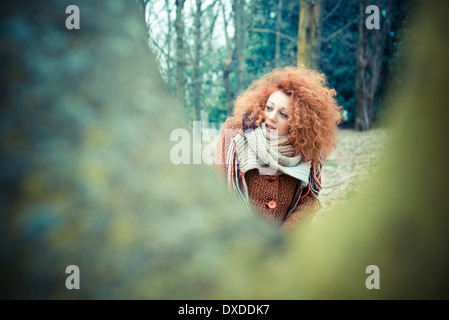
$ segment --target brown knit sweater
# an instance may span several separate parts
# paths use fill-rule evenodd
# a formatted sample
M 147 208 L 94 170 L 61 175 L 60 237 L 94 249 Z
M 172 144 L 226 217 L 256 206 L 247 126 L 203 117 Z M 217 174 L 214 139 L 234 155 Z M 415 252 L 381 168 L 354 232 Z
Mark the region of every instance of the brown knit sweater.
M 288 209 L 292 203 L 295 191 L 298 183 L 297 179 L 285 174 L 275 176 L 259 175 L 257 168 L 249 171 L 245 174 L 250 202 L 257 215 L 265 219 L 274 225 L 280 227 L 280 231 L 283 232 L 290 230 L 296 226 L 302 221 L 304 217 L 313 215 L 317 209 L 317 205 L 313 197 L 310 193 L 300 200 L 295 210 L 287 217 Z M 221 134 L 216 146 L 214 156 L 214 166 L 222 178 L 226 180 L 227 173 L 226 158 L 230 143 L 239 131 L 242 132 L 242 121 L 234 117 L 230 117 L 225 122 Z

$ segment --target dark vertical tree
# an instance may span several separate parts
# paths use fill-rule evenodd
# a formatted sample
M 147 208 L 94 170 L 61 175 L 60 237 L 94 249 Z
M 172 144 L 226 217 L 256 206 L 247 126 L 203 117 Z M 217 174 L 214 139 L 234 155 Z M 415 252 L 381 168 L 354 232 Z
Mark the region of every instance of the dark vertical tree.
M 244 0 L 233 0 L 234 22 L 234 30 L 235 52 L 236 59 L 237 65 L 236 71 L 237 87 L 237 94 L 245 89 L 246 60 L 246 39 L 247 27 L 245 23 L 246 20 L 245 11 L 246 8 Z
M 176 0 L 176 19 L 175 23 L 176 37 L 176 59 L 175 57 L 176 65 L 176 96 L 179 103 L 184 107 L 185 105 L 184 99 L 185 73 L 185 64 L 184 35 L 184 21 L 183 12 L 185 0 Z
M 356 59 L 357 59 L 356 88 L 356 112 L 355 129 L 359 131 L 370 130 L 372 126 L 373 114 L 380 80 L 383 69 L 383 59 L 387 41 L 390 34 L 391 26 L 391 21 L 393 2 L 384 0 L 377 3 L 380 10 L 379 14 L 380 18 L 380 29 L 368 29 L 366 25 L 366 19 L 370 15 L 365 12 L 367 7 L 372 3 L 368 0 L 364 0 L 360 2 L 360 12 L 358 30 L 359 34 L 359 38 Z
M 255 0 L 250 3 L 251 7 L 251 11 L 249 19 L 246 19 L 247 10 L 248 8 L 244 0 L 233 0 L 232 5 L 232 11 L 228 17 L 226 16 L 224 3 L 220 0 L 220 4 L 224 23 L 224 32 L 226 40 L 226 56 L 223 69 L 223 77 L 228 111 L 228 115 L 232 114 L 234 97 L 244 90 L 246 86 L 246 76 L 248 73 L 246 60 L 247 50 L 247 35 L 252 25 L 254 19 L 255 9 L 259 0 Z M 232 39 L 229 35 L 227 29 L 232 16 L 233 18 L 234 35 Z M 236 88 L 234 89 L 231 83 L 231 78 L 232 70 L 235 76 L 236 82 Z
M 201 121 L 201 98 L 202 76 L 203 76 L 200 72 L 201 55 L 202 47 L 201 27 L 202 7 L 202 0 L 196 0 L 196 5 L 194 17 L 194 45 L 193 68 L 193 75 L 192 79 L 193 89 L 193 107 L 194 105 L 193 120 L 196 121 Z
M 232 70 L 232 63 L 234 59 L 235 55 L 235 47 L 232 46 L 230 37 L 228 33 L 228 27 L 230 19 L 231 13 L 228 18 L 226 14 L 225 6 L 221 0 L 220 1 L 220 5 L 223 21 L 224 21 L 223 32 L 225 36 L 226 46 L 226 52 L 223 70 L 223 79 L 226 97 L 227 110 L 227 114 L 230 115 L 233 110 L 234 91 L 232 88 L 230 78 L 230 74 Z
M 320 63 L 320 68 L 326 75 L 330 86 L 336 89 L 339 103 L 345 109 L 343 126 L 353 126 L 355 117 L 355 92 L 356 70 L 356 57 L 358 34 L 357 23 L 359 19 L 359 0 L 327 0 L 325 11 L 323 14 L 323 27 Z
M 204 100 L 203 83 L 209 70 L 204 70 L 203 66 L 208 59 L 205 56 L 205 51 L 210 52 L 211 42 L 216 20 L 219 12 L 218 10 L 214 10 L 217 2 L 215 1 L 205 8 L 202 8 L 203 2 L 202 0 L 195 0 L 195 6 L 192 10 L 193 22 L 193 29 L 191 33 L 193 34 L 193 49 L 192 47 L 193 54 L 189 54 L 191 60 L 191 64 L 193 69 L 191 78 L 193 101 L 193 110 L 192 119 L 195 121 L 202 121 L 201 116 L 203 109 Z
M 280 66 L 281 54 L 281 34 L 282 16 L 283 4 L 283 0 L 279 0 L 277 5 L 276 12 L 276 21 L 275 30 L 276 34 L 275 47 L 275 60 L 274 67 L 278 67 Z
M 173 67 L 174 69 L 173 63 L 172 50 L 173 28 L 171 14 L 173 8 L 170 0 L 165 0 L 165 6 L 167 17 L 167 31 L 165 44 L 166 52 L 166 65 L 167 71 L 166 69 L 167 82 L 172 89 L 176 84 L 176 79 L 173 74 Z

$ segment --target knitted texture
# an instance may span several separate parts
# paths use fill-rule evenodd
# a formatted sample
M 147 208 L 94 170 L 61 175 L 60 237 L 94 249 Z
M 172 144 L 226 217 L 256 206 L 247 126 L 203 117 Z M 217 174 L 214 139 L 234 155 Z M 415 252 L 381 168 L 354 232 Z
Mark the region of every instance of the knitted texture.
M 257 169 L 253 169 L 248 171 L 244 174 L 251 206 L 256 215 L 264 219 L 275 226 L 280 227 L 280 231 L 283 232 L 290 230 L 300 224 L 304 217 L 313 215 L 317 208 L 316 201 L 312 194 L 305 189 L 294 211 L 287 216 L 290 207 L 295 197 L 295 193 L 298 186 L 298 179 L 284 173 L 277 175 L 260 175 Z M 230 117 L 225 122 L 215 149 L 214 158 L 214 167 L 220 176 L 225 180 L 227 176 L 228 170 L 226 163 L 229 147 L 237 134 L 243 134 L 241 121 L 234 117 Z M 274 208 L 269 206 L 269 202 L 277 204 Z
M 245 173 L 252 169 L 258 169 L 261 175 L 274 175 L 282 172 L 301 180 L 304 186 L 308 184 L 311 162 L 301 162 L 301 155 L 295 155 L 295 151 L 289 140 L 288 136 L 280 136 L 270 135 L 267 130 L 264 122 L 254 130 L 250 130 L 243 135 L 238 133 L 234 139 L 239 164 L 239 168 L 241 172 Z

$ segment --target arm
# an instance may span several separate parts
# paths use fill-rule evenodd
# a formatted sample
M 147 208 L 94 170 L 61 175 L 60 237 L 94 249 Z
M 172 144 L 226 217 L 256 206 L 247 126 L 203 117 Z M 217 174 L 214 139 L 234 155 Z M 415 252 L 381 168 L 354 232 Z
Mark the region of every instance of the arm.
M 307 219 L 309 224 L 313 216 L 319 209 L 318 201 L 312 193 L 311 188 L 315 191 L 316 197 L 321 189 L 321 172 L 322 164 L 321 160 L 318 161 L 313 163 L 311 167 L 310 173 L 311 177 L 308 187 L 308 191 L 300 200 L 297 207 L 295 209 L 285 220 L 281 226 L 279 231 L 282 233 L 287 232 L 292 229 L 301 224 L 306 222 Z
M 235 136 L 242 127 L 241 121 L 234 117 L 229 117 L 225 122 L 216 145 L 214 153 L 213 166 L 221 178 L 226 179 L 227 167 L 226 162 L 226 158 L 230 143 Z
M 295 209 L 285 220 L 282 224 L 279 230 L 282 234 L 296 228 L 299 225 L 307 221 L 308 220 L 310 224 L 312 216 L 318 211 L 318 205 L 313 195 L 309 193 L 302 199 L 300 201 Z

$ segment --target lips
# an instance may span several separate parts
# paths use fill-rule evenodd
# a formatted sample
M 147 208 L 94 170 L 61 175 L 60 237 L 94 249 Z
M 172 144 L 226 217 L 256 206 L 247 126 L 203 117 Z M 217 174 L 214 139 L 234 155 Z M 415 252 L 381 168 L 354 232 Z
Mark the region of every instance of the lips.
M 275 128 L 267 123 L 266 122 L 266 127 L 270 130 L 276 130 L 276 128 Z

